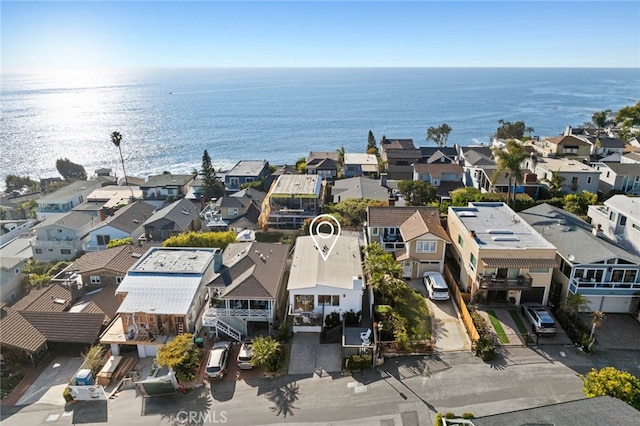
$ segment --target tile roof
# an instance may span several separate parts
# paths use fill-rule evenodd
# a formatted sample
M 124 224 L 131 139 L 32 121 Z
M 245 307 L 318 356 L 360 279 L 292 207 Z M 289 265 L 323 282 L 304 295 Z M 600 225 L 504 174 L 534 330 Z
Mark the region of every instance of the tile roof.
M 623 248 L 602 238 L 598 238 L 591 233 L 592 226 L 571 213 L 544 203 L 517 213 L 521 218 L 535 229 L 545 239 L 556 247 L 559 254 L 568 259 L 571 255 L 573 264 L 586 264 L 618 257 L 634 263 L 640 263 L 640 257 L 633 255 Z M 588 246 L 588 250 L 583 249 Z
M 442 173 L 451 174 L 461 174 L 464 172 L 463 168 L 459 164 L 451 163 L 414 163 L 414 171 L 421 174 L 428 173 L 433 177 L 441 177 Z
M 132 233 L 144 223 L 148 218 L 152 216 L 156 209 L 154 206 L 142 200 L 138 200 L 118 210 L 115 215 L 107 218 L 103 226 L 108 225 L 128 233 Z
M 84 295 L 76 305 L 84 303 L 87 303 L 87 306 L 81 310 L 81 313 L 98 313 L 103 315 L 105 325 L 109 323 L 115 316 L 120 304 L 119 300 L 115 293 L 117 287 L 110 286 L 106 286 L 102 288 L 95 290 Z
M 381 145 L 384 145 L 384 149 L 386 150 L 390 149 L 395 150 L 404 150 L 408 149 L 412 150 L 416 149 L 413 142 L 413 139 L 395 139 L 385 138 L 381 143 Z
M 194 179 L 194 175 L 191 174 L 187 175 L 161 174 L 157 175 L 149 176 L 147 181 L 142 185 L 140 185 L 141 188 L 145 188 L 166 187 L 184 186 L 193 179 Z
M 156 246 L 156 244 L 147 243 L 142 246 L 136 245 L 126 245 L 100 251 L 86 253 L 76 260 L 67 269 L 80 274 L 85 274 L 96 271 L 107 270 L 125 275 L 128 270 L 140 259 L 140 256 L 135 256 L 132 254 L 137 254 L 141 255 L 147 252 L 152 246 Z
M 254 242 L 250 243 L 233 243 L 228 245 L 223 254 L 222 267 L 217 275 L 206 285 L 217 287 L 224 287 L 222 296 L 226 298 L 269 299 L 277 298 L 282 278 L 286 268 L 286 261 L 290 246 L 286 244 Z
M 39 289 L 32 289 L 22 298 L 15 303 L 11 308 L 17 311 L 34 311 L 57 312 L 62 312 L 67 308 L 72 298 L 71 291 L 67 288 L 59 284 L 55 284 Z M 67 303 L 62 304 L 54 302 L 56 300 L 63 300 Z
M 422 158 L 422 152 L 418 149 L 388 149 L 385 154 L 387 158 L 392 159 L 400 159 L 409 158 L 409 159 L 413 158 L 417 159 Z
M 367 209 L 367 221 L 369 226 L 382 227 L 395 227 L 400 228 L 402 224 L 418 212 L 428 228 L 429 232 L 446 241 L 450 241 L 449 237 L 440 222 L 439 211 L 437 207 L 426 207 L 422 206 L 414 207 L 405 206 L 403 207 L 393 206 L 381 207 L 369 206 Z
M 488 165 L 495 165 L 495 161 L 492 159 L 491 155 L 485 155 L 484 152 L 474 150 L 464 152 L 465 162 L 473 166 Z
M 0 342 L 3 346 L 6 345 L 32 352 L 36 352 L 46 343 L 46 339 L 44 335 L 17 311 L 12 308 L 4 308 L 2 311 L 2 317 L 0 320 L 0 329 L 3 331 L 0 334 Z
M 81 313 L 59 312 L 42 312 L 24 311 L 19 313 L 42 334 L 48 341 L 55 342 L 82 343 L 93 343 L 98 337 L 103 325 L 104 315 L 99 313 Z

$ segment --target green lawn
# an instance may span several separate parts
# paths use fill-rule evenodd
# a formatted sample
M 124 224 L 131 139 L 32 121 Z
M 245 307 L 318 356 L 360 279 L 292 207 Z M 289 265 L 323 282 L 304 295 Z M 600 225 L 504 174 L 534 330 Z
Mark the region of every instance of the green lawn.
M 527 328 L 518 314 L 516 310 L 511 309 L 509 312 L 510 315 L 514 321 L 520 333 L 523 337 L 525 339 L 525 343 L 528 344 L 533 342 L 530 336 L 529 336 Z
M 429 340 L 431 337 L 431 321 L 427 305 L 423 296 L 418 292 L 405 285 L 396 290 L 394 309 L 397 314 L 406 319 L 407 327 L 407 333 L 410 340 Z
M 495 331 L 498 338 L 499 338 L 500 342 L 504 344 L 509 343 L 509 340 L 500 322 L 496 316 L 495 312 L 490 310 L 485 311 L 488 315 L 491 323 Z

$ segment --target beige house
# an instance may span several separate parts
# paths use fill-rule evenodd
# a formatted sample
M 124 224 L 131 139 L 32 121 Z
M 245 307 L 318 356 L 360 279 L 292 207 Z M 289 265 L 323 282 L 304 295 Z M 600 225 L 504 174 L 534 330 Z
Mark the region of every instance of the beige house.
M 546 304 L 549 298 L 553 269 L 557 267 L 556 248 L 544 238 L 504 203 L 487 202 L 489 203 L 469 203 L 469 207 L 450 207 L 448 213 L 448 230 L 455 259 L 458 263 L 460 271 L 457 279 L 462 290 L 471 294 L 472 300 L 483 299 L 497 301 L 508 301 L 518 304 L 525 302 L 537 302 Z
M 367 210 L 367 236 L 369 242 L 378 242 L 385 251 L 393 252 L 397 260 L 402 264 L 405 278 L 420 278 L 426 270 L 443 272 L 446 244 L 450 243 L 450 239 L 440 222 L 438 209 L 434 207 L 376 207 L 370 206 Z
M 570 135 L 555 137 L 549 138 L 545 138 L 543 144 L 542 152 L 544 156 L 552 155 L 563 156 L 588 159 L 590 157 L 592 146 L 591 144 L 577 137 Z

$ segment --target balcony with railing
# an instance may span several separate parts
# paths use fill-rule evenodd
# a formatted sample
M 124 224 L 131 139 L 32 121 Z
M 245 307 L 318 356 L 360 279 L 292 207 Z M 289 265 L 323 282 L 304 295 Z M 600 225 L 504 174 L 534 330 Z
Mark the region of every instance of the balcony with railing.
M 479 275 L 477 278 L 480 290 L 527 290 L 531 288 L 532 282 L 532 277 L 528 274 L 524 274 L 513 278 L 503 277 L 498 277 L 494 274 L 489 276 Z
M 212 302 L 210 306 L 203 312 L 203 319 L 206 320 L 225 317 L 240 317 L 254 321 L 267 321 L 273 317 L 273 311 L 271 302 L 266 300 L 262 301 L 246 300 L 218 300 Z
M 608 295 L 631 296 L 637 294 L 640 290 L 640 282 L 626 282 L 622 281 L 618 282 L 606 281 L 599 281 L 595 279 L 587 279 L 573 278 L 569 284 L 569 291 L 574 294 L 593 295 Z
M 48 249 L 50 248 L 55 249 L 82 249 L 82 242 L 79 238 L 67 239 L 62 239 L 46 240 L 40 239 L 39 240 L 37 236 L 30 239 L 30 245 L 34 247 Z

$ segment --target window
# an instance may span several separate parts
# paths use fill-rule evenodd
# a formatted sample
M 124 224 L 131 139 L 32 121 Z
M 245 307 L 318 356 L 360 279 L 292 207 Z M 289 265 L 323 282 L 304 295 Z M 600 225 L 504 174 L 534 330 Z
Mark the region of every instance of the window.
M 110 236 L 108 235 L 97 235 L 96 237 L 98 246 L 107 246 L 110 240 Z
M 100 284 L 101 282 L 101 277 L 99 276 L 90 276 L 90 283 L 93 284 Z
M 437 250 L 437 241 L 417 241 L 416 248 L 416 252 L 419 253 L 435 253 Z
M 252 177 L 248 177 L 245 179 L 245 183 L 249 183 L 254 182 L 254 178 Z
M 626 226 L 626 220 L 627 220 L 626 216 L 622 215 L 619 215 L 619 225 L 622 226 Z
M 117 276 L 115 277 L 115 281 L 118 285 L 119 284 L 123 281 L 124 277 L 122 276 Z
M 35 250 L 36 255 L 37 254 L 41 254 L 43 253 L 42 250 L 43 249 L 37 248 Z
M 575 176 L 573 177 L 572 178 L 572 185 L 577 185 L 578 183 L 578 178 L 579 177 Z
M 17 268 L 14 270 L 15 274 L 19 274 L 20 272 L 20 268 Z
M 616 214 L 616 213 L 612 211 L 611 211 L 609 215 L 609 220 L 613 222 L 614 220 L 615 222 Z
M 462 235 L 459 235 L 458 238 L 458 243 L 460 247 L 463 247 L 464 239 L 463 241 Z
M 294 295 L 294 310 L 304 312 L 310 312 L 314 310 L 314 295 Z
M 640 231 L 640 225 L 633 223 L 632 226 L 633 229 Z
M 239 182 L 239 178 L 235 177 L 231 177 L 229 180 L 229 184 L 231 188 L 236 188 L 240 186 Z
M 550 269 L 548 268 L 529 268 L 529 273 L 548 273 Z
M 621 269 L 616 269 L 612 271 L 611 282 L 617 282 L 634 283 L 636 280 L 638 271 L 634 269 L 627 269 L 629 270 Z
M 71 250 L 69 249 L 62 249 L 61 248 L 60 253 L 64 255 L 69 255 L 71 254 Z
M 470 256 L 470 260 L 469 265 L 471 268 L 471 269 L 475 271 L 477 266 L 477 260 L 473 253 L 471 253 Z
M 373 228 L 372 229 L 372 236 L 378 236 L 379 234 L 379 228 L 375 227 Z
M 236 208 L 229 208 L 228 210 L 228 214 L 231 216 L 236 216 L 238 213 L 238 209 Z
M 175 195 L 176 193 L 176 189 L 174 188 L 167 188 L 167 194 L 170 195 Z
M 590 175 L 587 179 L 587 184 L 590 184 L 592 179 L 592 178 Z
M 318 303 L 321 307 L 322 305 L 329 306 L 339 306 L 340 296 L 338 295 L 318 295 Z

